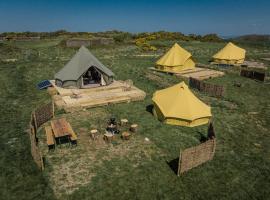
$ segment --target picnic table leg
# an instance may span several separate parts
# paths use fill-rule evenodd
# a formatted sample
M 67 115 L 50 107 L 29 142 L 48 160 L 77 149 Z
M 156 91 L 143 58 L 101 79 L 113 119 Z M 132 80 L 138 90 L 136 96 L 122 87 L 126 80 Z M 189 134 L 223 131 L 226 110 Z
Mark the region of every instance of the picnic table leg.
M 61 143 L 62 145 L 61 141 L 61 137 L 57 138 L 59 139 L 59 144 L 61 149 L 62 147 Z

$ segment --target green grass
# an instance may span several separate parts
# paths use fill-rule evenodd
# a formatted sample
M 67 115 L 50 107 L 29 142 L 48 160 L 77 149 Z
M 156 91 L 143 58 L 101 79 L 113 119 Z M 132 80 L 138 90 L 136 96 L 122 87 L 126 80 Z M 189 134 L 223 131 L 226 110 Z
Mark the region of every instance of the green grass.
M 138 57 L 132 56 L 141 53 L 136 47 L 128 45 L 120 45 L 113 47 L 92 49 L 93 53 L 116 73 L 116 78 L 121 80 L 132 79 L 135 85 L 144 90 L 147 94 L 145 101 L 126 104 L 121 104 L 100 108 L 88 109 L 83 119 L 77 117 L 80 113 L 66 116 L 71 120 L 75 130 L 78 131 L 82 128 L 88 129 L 96 126 L 101 121 L 102 123 L 111 116 L 128 119 L 139 124 L 140 128 L 136 141 L 147 137 L 152 141 L 151 145 L 144 151 L 145 145 L 133 146 L 129 154 L 122 156 L 115 155 L 109 158 L 110 152 L 114 149 L 122 147 L 119 143 L 113 147 L 96 150 L 96 159 L 100 158 L 102 164 L 89 168 L 89 173 L 95 174 L 90 181 L 69 195 L 53 193 L 53 187 L 49 179 L 53 164 L 47 166 L 45 172 L 41 173 L 35 165 L 31 157 L 29 139 L 26 132 L 31 112 L 35 107 L 49 100 L 48 94 L 44 91 L 38 91 L 35 86 L 40 80 L 52 78 L 55 72 L 63 66 L 76 50 L 63 48 L 59 46 L 57 41 L 41 41 L 35 42 L 8 43 L 0 48 L 1 52 L 10 51 L 5 54 L 1 53 L 1 59 L 18 58 L 16 63 L 0 63 L 1 116 L 0 155 L 0 188 L 1 199 L 54 199 L 62 195 L 61 199 L 230 199 L 267 199 L 270 194 L 270 135 L 270 91 L 269 84 L 265 84 L 238 76 L 233 68 L 223 77 L 207 81 L 226 86 L 226 93 L 224 99 L 216 99 L 194 91 L 197 96 L 211 105 L 214 123 L 217 136 L 217 148 L 214 160 L 190 171 L 181 177 L 177 177 L 166 162 L 177 158 L 180 150 L 198 144 L 200 139 L 200 133 L 206 134 L 206 126 L 191 128 L 172 126 L 163 124 L 154 119 L 152 115 L 146 111 L 146 107 L 151 104 L 151 98 L 154 91 L 179 82 L 181 79 L 169 75 L 149 72 L 148 67 L 154 67 L 155 57 Z M 225 44 L 223 43 L 180 42 L 181 45 L 191 51 L 197 61 L 206 64 L 212 54 Z M 243 44 L 248 51 L 248 58 L 257 59 L 266 53 L 270 53 L 270 48 L 258 45 L 252 46 Z M 175 41 L 157 41 L 158 45 L 164 47 L 158 52 L 161 53 Z M 52 161 L 56 164 L 70 160 L 77 164 L 76 157 L 67 157 L 62 161 L 52 156 Z M 76 155 L 80 155 L 84 149 L 79 146 L 71 151 Z M 234 86 L 234 82 L 241 82 L 243 86 L 239 88 Z M 84 181 L 83 174 L 79 178 Z M 254 114 L 249 112 L 259 112 Z

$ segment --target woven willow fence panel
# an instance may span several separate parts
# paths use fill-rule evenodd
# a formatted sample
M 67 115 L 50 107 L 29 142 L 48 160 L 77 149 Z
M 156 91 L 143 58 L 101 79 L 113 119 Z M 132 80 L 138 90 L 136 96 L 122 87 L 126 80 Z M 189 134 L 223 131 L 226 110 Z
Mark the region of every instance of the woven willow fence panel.
M 215 139 L 211 139 L 201 144 L 194 147 L 188 148 L 181 152 L 180 153 L 178 169 L 178 176 L 185 172 L 202 164 L 210 160 L 212 160 L 215 153 L 215 149 L 216 143 Z
M 264 82 L 265 80 L 266 73 L 264 72 L 260 72 L 248 70 L 241 69 L 240 73 L 240 77 L 241 76 L 253 79 Z
M 30 129 L 29 133 L 31 146 L 31 152 L 33 159 L 37 165 L 41 170 L 44 170 L 44 164 L 42 155 L 40 150 L 38 146 L 37 130 L 41 125 L 49 120 L 54 117 L 54 103 L 52 102 L 49 103 L 44 105 L 38 108 L 34 111 L 31 113 L 31 117 L 29 127 Z
M 39 169 L 44 170 L 44 164 L 42 155 L 38 146 L 36 134 L 34 126 L 31 126 L 30 124 L 30 129 L 29 133 L 31 146 L 31 154 L 33 158 L 33 159 L 39 168 Z
M 41 125 L 49 120 L 54 117 L 54 106 L 53 102 L 51 102 L 38 108 L 33 112 L 34 122 L 35 120 L 35 126 L 37 130 Z
M 210 83 L 206 83 L 202 81 L 193 78 L 189 78 L 189 86 L 193 88 L 197 89 L 202 92 L 209 94 L 211 96 L 219 97 L 223 97 L 224 96 L 224 92 L 225 90 L 223 86 L 211 84 Z

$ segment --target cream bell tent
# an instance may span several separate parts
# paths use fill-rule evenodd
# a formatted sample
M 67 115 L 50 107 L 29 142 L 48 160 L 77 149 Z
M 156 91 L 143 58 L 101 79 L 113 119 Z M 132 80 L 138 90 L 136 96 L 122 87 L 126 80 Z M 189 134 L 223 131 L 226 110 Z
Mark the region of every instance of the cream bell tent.
M 243 49 L 237 46 L 230 42 L 226 45 L 226 46 L 213 56 L 213 60 L 215 63 L 224 64 L 234 65 L 235 64 L 242 64 L 244 61 L 245 57 L 245 53 L 246 53 L 245 49 Z
M 57 86 L 67 88 L 83 88 L 96 87 L 106 85 L 108 85 L 113 82 L 113 78 L 114 76 L 113 72 L 102 64 L 86 47 L 82 46 L 79 50 L 73 57 L 60 71 L 55 74 L 55 82 Z
M 211 108 L 207 105 L 198 99 L 189 89 L 187 85 L 183 82 L 180 83 L 165 89 L 160 90 L 155 92 L 152 99 L 154 105 L 153 109 L 153 113 L 155 117 L 164 122 L 168 124 L 192 127 L 208 123 L 211 117 Z
M 176 43 L 175 43 L 172 48 L 163 55 L 156 63 L 156 67 L 157 69 L 169 72 L 179 72 L 183 70 L 191 69 L 195 68 L 195 62 L 193 61 L 191 53 L 190 53 L 181 47 Z

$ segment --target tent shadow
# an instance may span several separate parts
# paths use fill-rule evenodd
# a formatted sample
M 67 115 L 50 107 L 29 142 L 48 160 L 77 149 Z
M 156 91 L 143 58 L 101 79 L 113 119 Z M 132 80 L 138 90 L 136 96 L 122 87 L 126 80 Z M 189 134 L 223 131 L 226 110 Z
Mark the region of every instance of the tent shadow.
M 155 107 L 151 104 L 146 106 L 146 111 L 152 114 L 153 114 L 153 107 Z
M 197 131 L 197 132 L 200 136 L 200 142 L 203 143 L 207 141 L 209 139 L 201 132 Z
M 177 175 L 178 171 L 179 157 L 177 158 L 172 160 L 168 162 L 167 160 L 166 162 L 167 164 L 176 175 Z

